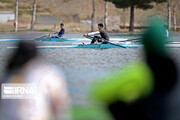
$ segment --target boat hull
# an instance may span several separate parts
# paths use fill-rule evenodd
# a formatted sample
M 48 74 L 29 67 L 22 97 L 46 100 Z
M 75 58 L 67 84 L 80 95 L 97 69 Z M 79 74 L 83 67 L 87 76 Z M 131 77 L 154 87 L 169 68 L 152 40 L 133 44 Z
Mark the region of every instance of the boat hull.
M 80 44 L 82 45 L 74 46 L 38 46 L 38 48 L 43 49 L 52 49 L 67 48 L 87 48 L 91 49 L 92 48 L 97 49 L 101 49 L 116 48 L 124 48 L 124 47 L 127 48 L 137 48 L 143 46 L 141 45 L 122 45 L 120 46 L 124 46 L 122 47 L 110 44 L 90 44 L 86 45 Z
M 70 41 L 92 41 L 90 39 L 84 38 L 50 38 L 44 37 L 46 38 L 39 38 L 35 40 L 44 41 L 55 41 L 59 42 Z M 124 38 L 110 38 L 110 41 L 125 41 L 128 39 Z
M 124 47 L 116 46 L 118 45 L 106 44 L 85 44 L 87 45 L 83 44 L 81 44 L 77 46 L 37 46 L 38 49 L 54 49 L 69 48 L 80 48 L 95 49 L 101 49 L 116 48 L 137 48 L 142 46 L 144 45 L 133 45 L 135 44 L 132 45 L 118 44 Z M 7 47 L 7 49 L 16 48 L 18 47 Z
M 77 46 L 71 46 L 73 45 L 67 46 L 62 46 L 64 45 L 60 46 L 37 46 L 38 49 L 54 49 L 69 48 L 80 48 L 95 49 L 103 49 L 118 48 L 136 48 L 143 47 L 143 45 L 139 44 L 119 44 L 115 45 L 109 44 L 81 44 Z M 166 44 L 165 46 L 168 48 L 180 48 L 180 44 Z M 4 48 L 0 48 L 1 49 L 9 49 L 18 48 L 16 47 L 8 47 Z M 124 47 L 116 46 L 119 45 L 123 46 Z
M 40 37 L 42 38 L 28 39 L 0 39 L 0 42 L 16 42 L 24 40 L 26 41 L 30 40 L 41 41 L 54 41 L 59 42 L 72 41 L 72 42 L 75 41 L 85 41 L 89 42 L 92 40 L 85 38 L 54 38 L 44 37 Z M 125 41 L 128 39 L 124 38 L 110 38 L 110 41 Z
M 60 42 L 69 41 L 78 41 L 76 39 L 72 39 L 64 38 L 39 38 L 35 40 L 42 41 L 56 41 Z
M 141 45 L 126 45 L 125 44 L 123 45 L 123 44 L 112 45 L 112 44 L 88 44 L 88 45 L 78 45 L 78 46 L 76 46 L 76 48 L 101 48 L 101 49 L 106 49 L 106 48 L 122 48 L 125 47 L 125 48 L 137 48 L 137 47 L 140 47 Z M 119 47 L 118 45 L 120 45 Z M 121 47 L 122 46 L 122 47 Z

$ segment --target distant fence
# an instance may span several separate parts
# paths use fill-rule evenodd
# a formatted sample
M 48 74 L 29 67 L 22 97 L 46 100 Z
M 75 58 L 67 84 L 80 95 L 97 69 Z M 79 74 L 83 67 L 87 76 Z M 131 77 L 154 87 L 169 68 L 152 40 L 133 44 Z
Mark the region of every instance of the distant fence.
M 48 15 L 40 15 L 42 16 L 37 16 L 36 19 L 35 24 L 48 25 L 52 25 L 56 24 L 60 22 L 60 16 L 58 19 L 58 16 Z
M 87 12 L 84 12 L 82 11 L 78 13 L 74 11 L 73 13 L 70 13 L 62 15 L 41 14 L 37 14 L 36 16 L 36 20 L 35 24 L 42 29 L 54 29 L 52 28 L 56 29 L 58 25 L 62 22 L 66 23 L 67 24 L 69 23 L 85 24 L 90 26 L 91 22 L 91 14 Z M 120 10 L 112 12 L 112 10 L 108 15 L 108 28 L 111 32 L 111 30 L 116 30 L 127 29 L 129 28 L 130 14 L 129 9 L 124 10 L 120 9 Z M 146 26 L 148 19 L 148 17 L 153 15 L 162 16 L 166 21 L 167 19 L 167 13 L 166 9 L 163 11 L 150 11 L 152 10 L 145 11 L 136 9 L 135 12 L 135 29 L 139 29 L 139 30 L 143 29 L 144 26 Z M 96 11 L 95 16 L 95 24 L 93 25 L 96 25 L 101 22 L 104 23 L 104 12 L 100 12 Z M 19 20 L 19 27 L 21 24 L 21 27 L 27 27 L 27 29 L 29 28 L 30 24 L 30 20 L 29 18 L 29 22 L 23 20 L 25 19 L 21 18 Z M 179 30 L 180 28 L 177 26 L 180 26 L 180 12 L 178 9 L 176 12 L 177 29 Z M 172 16 L 172 27 L 173 25 L 173 14 Z
M 78 15 L 75 11 L 74 13 L 70 13 L 70 15 L 61 15 L 57 16 L 53 15 L 37 15 L 36 24 L 41 25 L 56 25 L 62 22 L 71 23 L 69 22 L 82 23 L 81 21 L 86 20 L 91 20 L 91 14 L 87 14 L 86 12 L 80 12 Z M 130 16 L 129 10 L 122 10 L 117 12 L 111 13 L 108 17 L 108 25 L 109 27 L 118 26 L 121 28 L 125 29 L 125 28 L 128 28 L 124 26 L 129 26 Z M 135 26 L 142 26 L 142 27 L 147 24 L 148 18 L 148 17 L 153 15 L 162 16 L 166 21 L 167 19 L 167 11 L 148 11 L 136 10 L 135 13 Z M 100 22 L 104 22 L 104 12 L 96 12 L 95 15 L 95 24 L 96 24 Z M 178 10 L 176 15 L 177 17 L 177 26 L 180 26 L 180 16 L 178 13 L 180 13 Z
M 68 15 L 70 16 L 66 15 L 62 15 L 58 16 L 52 15 L 37 15 L 36 20 L 35 24 L 36 22 L 36 24 L 45 25 L 53 25 L 58 24 L 62 22 L 67 22 L 65 23 L 72 22 L 76 22 L 80 23 L 81 19 L 80 21 L 80 16 L 77 14 L 73 14 L 75 15 Z

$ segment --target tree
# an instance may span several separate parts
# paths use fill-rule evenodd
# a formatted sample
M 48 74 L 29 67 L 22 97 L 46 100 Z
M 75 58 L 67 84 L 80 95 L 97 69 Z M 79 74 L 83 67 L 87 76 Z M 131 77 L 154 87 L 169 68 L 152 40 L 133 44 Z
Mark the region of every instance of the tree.
M 167 5 L 167 9 L 168 15 L 167 20 L 167 24 L 169 27 L 169 29 L 173 28 L 173 31 L 176 31 L 177 27 L 176 24 L 177 26 L 177 16 L 176 18 L 177 13 L 176 13 L 178 10 L 177 6 L 179 6 L 180 5 L 180 1 L 178 0 L 168 0 Z
M 104 21 L 105 30 L 107 30 L 108 20 L 108 0 L 105 0 L 105 8 Z
M 153 8 L 153 5 L 150 3 L 154 2 L 158 3 L 167 2 L 167 0 L 107 0 L 113 3 L 118 8 L 129 8 L 130 6 L 130 22 L 129 31 L 132 32 L 134 31 L 134 14 L 135 8 L 143 9 L 144 10 Z
M 176 5 L 174 5 L 173 8 L 173 31 L 176 31 Z
M 179 0 L 172 0 L 170 1 L 171 3 L 172 10 L 173 16 L 172 14 L 173 18 L 172 16 L 173 20 L 173 31 L 176 31 L 177 27 L 177 13 L 178 9 L 177 6 L 179 6 L 180 2 Z
M 168 26 L 170 30 L 171 28 L 171 0 L 168 0 L 167 4 L 168 14 L 168 19 L 167 17 L 168 21 Z
M 96 1 L 92 0 L 92 7 L 93 9 L 91 17 L 91 32 L 94 31 L 94 22 L 95 10 L 95 2 Z
M 38 0 L 34 0 L 33 5 L 32 20 L 31 23 L 31 29 L 33 32 L 35 23 L 36 15 L 36 1 Z
M 18 30 L 18 0 L 16 0 L 15 15 L 14 27 L 14 31 L 17 32 Z

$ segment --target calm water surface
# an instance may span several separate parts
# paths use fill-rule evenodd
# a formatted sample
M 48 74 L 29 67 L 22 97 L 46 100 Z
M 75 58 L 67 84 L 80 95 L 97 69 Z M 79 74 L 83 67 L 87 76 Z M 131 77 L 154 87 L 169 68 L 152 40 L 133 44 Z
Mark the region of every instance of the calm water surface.
M 43 59 L 43 61 L 56 65 L 58 69 L 63 71 L 66 78 L 68 88 L 72 98 L 72 102 L 77 104 L 81 103 L 86 103 L 87 101 L 86 91 L 91 82 L 104 75 L 118 68 L 122 69 L 121 68 L 123 65 L 135 60 L 143 60 L 143 55 L 142 48 L 132 48 L 124 49 L 120 48 L 122 49 L 41 49 L 40 51 L 40 55 Z M 29 39 L 36 38 L 40 37 L 44 35 L 44 33 L 16 33 L 18 34 L 11 33 L 7 33 L 5 34 L 0 34 L 0 39 Z M 8 57 L 11 55 L 12 50 L 6 49 L 2 49 L 4 50 L 0 50 L 0 71 L 3 71 Z M 177 66 L 180 66 L 180 48 L 171 48 L 170 50 L 169 48 L 169 52 L 175 60 L 176 59 Z M 72 44 L 70 43 L 64 42 L 66 43 L 60 42 L 38 42 L 38 44 L 49 45 L 55 45 Z M 17 43 L 15 42 L 0 42 L 0 47 L 12 46 L 13 45 Z M 138 36 L 134 35 L 128 36 L 128 35 L 124 34 L 120 36 L 112 36 L 110 37 L 123 38 L 135 38 Z M 172 40 L 176 41 L 180 41 L 180 34 L 176 33 L 172 35 Z M 78 38 L 82 36 L 82 34 L 66 34 L 67 39 L 68 38 L 72 38 L 73 37 Z

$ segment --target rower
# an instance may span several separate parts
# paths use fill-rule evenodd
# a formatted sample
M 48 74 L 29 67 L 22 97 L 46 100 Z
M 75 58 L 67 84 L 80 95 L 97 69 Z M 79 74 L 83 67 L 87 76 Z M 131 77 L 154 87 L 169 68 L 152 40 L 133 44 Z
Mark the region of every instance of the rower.
M 61 29 L 58 34 L 58 37 L 63 37 L 65 33 L 65 30 L 63 22 L 62 24 L 61 22 L 60 27 Z
M 105 30 L 103 29 L 104 25 L 101 23 L 99 23 L 98 26 L 99 31 L 95 32 L 87 33 L 89 34 L 84 34 L 83 36 L 87 38 L 92 38 L 91 44 L 93 44 L 97 41 L 102 43 L 103 44 L 107 44 L 109 40 L 109 36 Z M 101 36 L 96 36 L 99 35 Z
M 169 33 L 168 26 L 166 25 L 163 26 L 165 30 L 165 37 L 168 38 L 169 37 Z
M 59 34 L 58 35 L 54 35 L 50 34 L 49 36 L 52 38 L 60 38 L 64 36 L 65 32 L 64 24 L 62 22 L 60 25 L 61 30 L 59 32 L 55 32 Z M 47 35 L 47 37 L 48 37 L 48 36 Z

